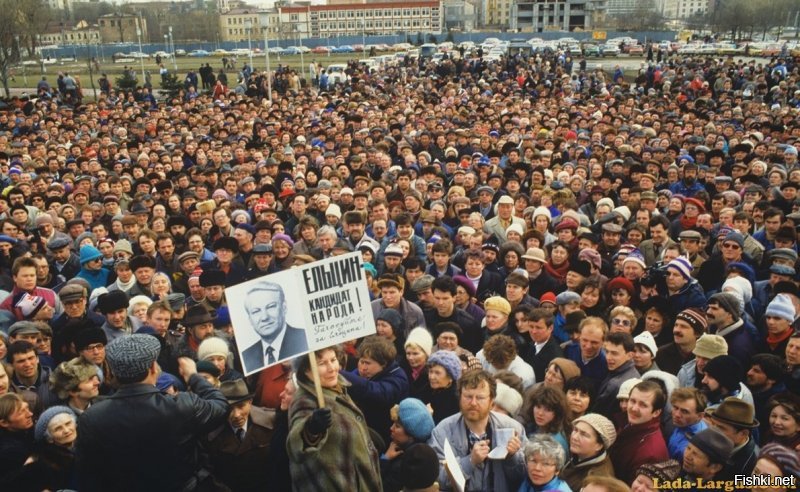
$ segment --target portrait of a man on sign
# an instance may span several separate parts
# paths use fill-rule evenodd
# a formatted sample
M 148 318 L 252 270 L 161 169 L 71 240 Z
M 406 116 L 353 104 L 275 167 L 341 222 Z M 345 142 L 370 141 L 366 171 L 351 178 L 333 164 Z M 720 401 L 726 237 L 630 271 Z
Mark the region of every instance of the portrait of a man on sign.
M 306 335 L 303 329 L 290 326 L 286 321 L 287 304 L 285 294 L 281 286 L 273 282 L 264 281 L 254 285 L 248 293 L 244 303 L 246 313 L 252 328 L 259 336 L 260 340 L 241 352 L 246 373 L 253 372 L 280 361 L 308 351 Z

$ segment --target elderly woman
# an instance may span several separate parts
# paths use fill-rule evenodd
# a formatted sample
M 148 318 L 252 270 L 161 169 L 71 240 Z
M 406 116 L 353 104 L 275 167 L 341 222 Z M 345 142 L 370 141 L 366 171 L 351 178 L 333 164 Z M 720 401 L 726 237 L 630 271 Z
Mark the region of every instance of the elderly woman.
M 614 477 L 615 475 L 612 462 L 607 453 L 609 448 L 614 444 L 617 436 L 614 425 L 608 418 L 599 414 L 590 413 L 574 420 L 569 440 L 570 459 L 561 471 L 561 478 L 574 490 L 580 490 L 586 476 L 601 476 Z
M 100 378 L 97 366 L 84 362 L 82 358 L 77 358 L 62 363 L 50 374 L 50 387 L 61 400 L 65 402 L 73 413 L 80 415 L 88 408 L 99 394 Z
M 6 484 L 8 490 L 29 491 L 77 489 L 77 484 L 74 472 L 74 444 L 77 438 L 77 417 L 70 408 L 63 406 L 53 406 L 44 411 L 36 423 L 34 433 L 35 442 L 34 453 L 28 460 L 19 475 L 15 476 L 10 484 Z
M 488 338 L 500 334 L 505 333 L 508 327 L 508 322 L 511 311 L 511 306 L 508 300 L 503 297 L 497 296 L 487 298 L 484 302 L 485 316 L 484 320 L 485 322 L 486 337 Z
M 384 492 L 398 492 L 403 489 L 404 478 L 402 472 L 403 454 L 416 444 L 427 442 L 435 425 L 428 408 L 422 401 L 414 398 L 406 398 L 391 409 L 390 413 L 392 421 L 390 432 L 390 443 L 386 451 L 381 457 L 380 465 Z
M 528 492 L 551 491 L 571 492 L 571 488 L 558 475 L 565 461 L 565 452 L 561 447 L 552 437 L 545 435 L 536 435 L 528 442 L 524 450 L 524 455 L 526 463 L 526 479 L 520 487 L 517 492 Z
M 297 390 L 289 410 L 289 434 L 286 445 L 293 485 L 296 490 L 323 492 L 333 490 L 382 490 L 377 448 L 373 445 L 363 414 L 348 395 L 350 384 L 340 373 L 340 361 L 345 357 L 340 347 L 330 347 L 313 352 L 313 357 L 298 357 L 297 376 Z M 320 408 L 317 400 L 310 363 L 317 364 L 325 406 Z
M 291 268 L 294 262 L 294 257 L 292 250 L 294 243 L 290 236 L 282 233 L 272 235 L 273 256 L 274 254 L 273 260 L 276 270 L 280 271 Z
M 433 418 L 436 424 L 440 422 L 445 418 L 460 412 L 458 392 L 456 390 L 456 384 L 462 373 L 461 361 L 455 352 L 444 350 L 439 350 L 430 356 L 427 363 L 428 377 L 431 390 L 430 398 L 427 402 L 433 411 Z
M 631 334 L 636 326 L 637 321 L 637 317 L 633 310 L 626 306 L 616 306 L 611 309 L 608 318 L 610 329 L 610 333 L 617 332 L 623 332 Z

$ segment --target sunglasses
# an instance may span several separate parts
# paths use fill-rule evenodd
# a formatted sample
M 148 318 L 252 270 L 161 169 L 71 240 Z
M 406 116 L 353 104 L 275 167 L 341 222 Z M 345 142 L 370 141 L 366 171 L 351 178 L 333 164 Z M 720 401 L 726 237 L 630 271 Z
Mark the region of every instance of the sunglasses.
M 742 248 L 737 244 L 733 243 L 732 243 L 723 243 L 722 247 L 726 249 L 731 249 L 738 250 Z
M 631 325 L 631 321 L 629 320 L 615 318 L 612 320 L 612 324 L 613 324 L 626 327 L 630 327 Z

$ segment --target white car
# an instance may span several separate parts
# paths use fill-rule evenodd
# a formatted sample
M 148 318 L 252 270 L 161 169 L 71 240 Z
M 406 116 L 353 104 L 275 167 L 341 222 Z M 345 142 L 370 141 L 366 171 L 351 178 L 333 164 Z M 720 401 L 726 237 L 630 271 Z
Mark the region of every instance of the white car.
M 617 43 L 607 43 L 602 46 L 601 50 L 604 57 L 611 56 L 616 56 L 620 55 L 620 49 Z
M 130 58 L 140 59 L 149 59 L 150 55 L 149 54 L 137 51 L 129 52 L 126 56 Z
M 169 53 L 165 51 L 158 51 L 152 54 L 153 57 L 169 58 L 173 57 L 172 56 L 171 53 Z

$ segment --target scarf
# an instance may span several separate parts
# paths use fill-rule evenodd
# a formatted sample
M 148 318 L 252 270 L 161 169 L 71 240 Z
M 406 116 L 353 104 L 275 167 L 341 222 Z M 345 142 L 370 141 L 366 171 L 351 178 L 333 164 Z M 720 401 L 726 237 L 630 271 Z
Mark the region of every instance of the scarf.
M 768 334 L 766 340 L 771 349 L 771 350 L 775 350 L 779 344 L 780 344 L 792 335 L 795 331 L 790 328 L 781 333 L 776 335 Z
M 684 214 L 683 213 L 680 217 L 680 223 L 682 227 L 682 230 L 689 230 L 695 227 L 697 221 L 697 217 L 690 218 L 688 217 Z
M 544 270 L 560 283 L 564 283 L 566 275 L 569 270 L 570 265 L 569 261 L 565 261 L 560 265 L 556 266 L 551 264 L 550 262 L 544 264 Z
M 127 293 L 134 285 L 136 281 L 136 280 L 135 276 L 131 276 L 131 279 L 127 282 L 122 282 L 118 277 L 115 283 L 115 284 L 119 290 L 120 290 Z

